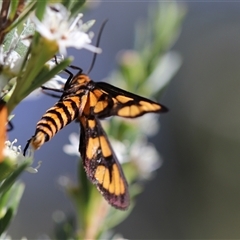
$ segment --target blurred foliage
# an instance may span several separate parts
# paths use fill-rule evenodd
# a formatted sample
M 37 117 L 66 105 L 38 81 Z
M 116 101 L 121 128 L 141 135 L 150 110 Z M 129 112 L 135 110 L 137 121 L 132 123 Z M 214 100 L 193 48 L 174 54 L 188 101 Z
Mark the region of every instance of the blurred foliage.
M 59 43 L 52 39 L 47 39 L 36 32 L 32 23 L 30 23 L 31 14 L 34 10 L 39 19 L 43 19 L 47 5 L 52 1 L 26 1 L 22 0 L 14 1 L 7 0 L 1 2 L 0 21 L 0 82 L 1 98 L 6 102 L 0 112 L 1 130 L 1 136 L 0 140 L 4 149 L 0 149 L 4 153 L 0 160 L 0 236 L 5 231 L 15 214 L 24 190 L 24 184 L 17 180 L 24 170 L 28 170 L 32 172 L 37 172 L 37 170 L 29 167 L 32 161 L 32 155 L 24 157 L 19 147 L 14 146 L 14 143 L 6 142 L 4 147 L 4 142 L 6 138 L 8 116 L 11 117 L 12 110 L 27 96 L 69 65 L 72 59 L 66 58 L 57 65 L 51 68 L 46 64 L 52 57 L 58 53 L 59 48 Z M 73 11 L 71 16 L 76 15 L 84 1 L 73 1 L 67 1 Z
M 12 110 L 27 96 L 70 65 L 72 58 L 66 58 L 58 64 L 50 65 L 49 61 L 58 53 L 66 54 L 66 48 L 73 46 L 79 49 L 84 47 L 85 42 L 81 45 L 76 45 L 77 40 L 68 38 L 76 19 L 80 22 L 79 12 L 85 1 L 68 0 L 16 1 L 7 0 L 2 2 L 0 16 L 0 80 L 1 98 L 6 101 L 7 115 L 11 114 Z M 152 177 L 152 172 L 160 166 L 160 158 L 154 146 L 149 144 L 145 135 L 151 127 L 156 126 L 150 133 L 157 133 L 158 125 L 155 115 L 147 120 L 147 122 L 111 119 L 106 125 L 109 136 L 120 146 L 124 171 L 128 180 L 131 199 L 131 205 L 127 211 L 121 211 L 111 208 L 92 184 L 88 180 L 81 164 L 79 166 L 79 182 L 77 187 L 67 183 L 65 188 L 75 203 L 77 222 L 74 217 L 63 217 L 55 216 L 56 227 L 53 239 L 113 239 L 117 236 L 112 235 L 110 230 L 122 221 L 129 215 L 135 204 L 135 198 L 143 189 L 142 182 Z M 148 21 L 141 22 L 137 26 L 134 49 L 122 52 L 118 60 L 118 69 L 110 75 L 109 79 L 114 79 L 114 84 L 131 92 L 136 92 L 140 95 L 145 95 L 151 98 L 158 98 L 162 90 L 181 65 L 181 59 L 177 53 L 168 52 L 179 33 L 181 24 L 185 14 L 185 10 L 180 4 L 172 3 L 157 3 L 150 6 Z M 29 167 L 33 159 L 31 154 L 24 157 L 19 146 L 14 148 L 13 143 L 1 150 L 4 156 L 0 161 L 0 235 L 4 233 L 15 214 L 24 190 L 24 184 L 17 180 L 20 174 L 25 170 L 37 173 L 37 169 Z M 66 18 L 69 34 L 64 36 L 65 32 L 60 32 L 58 38 L 54 35 L 55 31 L 62 30 L 57 24 L 55 29 L 48 29 L 50 20 L 46 19 L 46 12 L 50 9 L 48 4 L 59 3 L 51 8 L 52 14 L 63 14 Z M 2 110 L 0 114 L 2 143 L 5 142 L 7 117 Z M 93 22 L 89 22 L 80 27 L 83 35 Z M 145 160 L 145 154 L 139 155 L 140 150 L 147 154 L 151 161 Z M 146 126 L 150 127 L 146 132 Z
M 20 165 L 16 168 L 14 168 L 14 170 L 7 174 L 5 179 L 1 181 L 0 188 L 0 236 L 5 231 L 11 220 L 14 216 L 16 214 L 19 203 L 23 194 L 24 188 L 24 184 L 18 181 L 17 180 L 18 176 L 25 170 L 30 163 L 30 161 L 26 161 Z M 3 170 L 6 170 L 6 168 L 2 168 L 2 165 L 6 165 L 5 161 L 6 162 L 10 161 L 8 159 L 4 159 L 4 160 L 0 165 L 1 174 Z

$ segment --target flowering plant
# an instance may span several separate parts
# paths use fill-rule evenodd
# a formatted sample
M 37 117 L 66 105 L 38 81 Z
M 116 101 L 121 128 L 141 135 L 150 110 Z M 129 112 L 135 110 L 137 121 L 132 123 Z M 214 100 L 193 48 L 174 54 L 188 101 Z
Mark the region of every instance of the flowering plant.
M 37 174 L 40 163 L 35 168 L 30 166 L 33 160 L 33 154 L 31 150 L 24 158 L 20 147 L 15 146 L 16 141 L 10 142 L 6 140 L 6 126 L 12 111 L 22 100 L 44 85 L 53 89 L 62 89 L 66 80 L 56 75 L 70 65 L 72 58 L 67 56 L 67 47 L 73 47 L 79 49 L 83 48 L 99 54 L 102 50 L 90 44 L 92 35 L 88 31 L 94 22 L 93 20 L 83 23 L 82 16 L 79 11 L 85 1 L 58 1 L 58 3 L 48 0 L 26 2 L 21 0 L 17 1 L 6 0 L 2 4 L 0 14 L 0 52 L 0 86 L 1 102 L 0 115 L 1 127 L 0 131 L 1 135 L 0 142 L 1 149 L 0 170 L 0 235 L 5 234 L 8 226 L 16 211 L 24 190 L 24 184 L 16 179 L 25 170 Z M 82 165 L 79 164 L 79 185 L 72 184 L 69 180 L 60 181 L 76 204 L 76 214 L 80 224 L 76 230 L 72 226 L 72 231 L 65 231 L 63 226 L 54 238 L 96 239 L 101 238 L 117 238 L 109 235 L 107 231 L 115 226 L 125 218 L 131 211 L 134 205 L 134 198 L 143 190 L 139 180 L 144 181 L 151 178 L 153 173 L 161 164 L 159 153 L 153 145 L 149 143 L 147 137 L 156 133 L 158 129 L 158 121 L 156 116 L 150 115 L 135 121 L 114 119 L 105 122 L 105 127 L 110 137 L 114 149 L 127 177 L 132 201 L 131 207 L 126 211 L 122 212 L 109 206 L 87 179 L 83 171 Z M 115 79 L 113 84 L 121 87 L 129 91 L 152 97 L 157 97 L 160 92 L 180 66 L 181 60 L 178 54 L 168 51 L 176 36 L 184 13 L 176 4 L 159 5 L 159 9 L 152 10 L 147 32 L 140 32 L 145 28 L 139 27 L 136 34 L 136 45 L 134 50 L 129 50 L 122 53 L 119 59 L 119 70 L 112 73 L 108 79 Z M 78 150 L 78 137 L 74 134 L 70 134 L 70 140 L 71 144 L 65 145 L 63 150 L 68 154 L 79 156 Z M 51 61 L 56 54 L 61 54 L 55 61 Z M 61 225 L 71 223 L 66 219 Z M 159 35 L 159 29 L 164 33 Z M 146 132 L 146 123 L 149 127 Z

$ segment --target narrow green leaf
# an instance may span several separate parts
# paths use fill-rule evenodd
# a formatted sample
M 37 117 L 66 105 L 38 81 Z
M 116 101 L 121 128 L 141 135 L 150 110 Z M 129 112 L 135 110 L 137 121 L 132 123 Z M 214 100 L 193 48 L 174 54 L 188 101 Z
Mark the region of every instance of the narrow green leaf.
M 4 209 L 4 208 L 7 209 L 7 210 L 3 217 L 0 217 L 0 235 L 4 232 L 12 219 L 16 214 L 18 207 L 24 191 L 24 184 L 18 182 L 16 183 L 15 183 L 11 189 L 1 196 L 0 201 L 0 212 L 5 210 Z
M 19 1 L 20 0 L 14 0 L 16 1 L 11 1 L 10 10 L 9 17 L 8 17 L 11 21 L 13 19 L 16 13 Z
M 13 210 L 14 214 L 15 214 L 17 210 L 18 206 L 23 194 L 25 186 L 23 183 L 19 182 L 15 182 L 15 184 L 7 191 L 3 194 L 1 195 L 0 202 L 0 212 L 2 212 L 2 209 L 11 207 L 14 211 Z M 2 217 L 0 214 L 0 218 Z
M 27 160 L 16 169 L 11 175 L 11 176 L 8 177 L 0 187 L 0 195 L 5 193 L 5 192 L 9 190 L 21 173 L 30 165 L 31 161 L 30 159 L 28 160 Z
M 0 237 L 1 235 L 4 231 L 5 231 L 11 220 L 13 213 L 13 209 L 9 208 L 6 213 L 4 217 L 1 219 L 0 220 Z
M 24 183 L 20 182 L 15 182 L 15 184 L 13 186 L 10 190 L 10 197 L 8 203 L 13 209 L 14 210 L 13 213 L 15 215 L 17 211 L 18 207 L 19 204 L 23 194 L 25 187 Z
M 36 14 L 37 18 L 41 21 L 43 19 L 47 3 L 48 3 L 48 0 L 40 0 L 42 1 L 37 1 L 36 10 Z
M 6 178 L 12 173 L 15 168 L 15 166 L 14 162 L 9 159 L 10 158 L 5 158 L 0 164 L 0 181 L 1 181 Z
M 72 1 L 70 0 L 62 0 L 62 4 L 64 5 L 66 9 L 70 10 L 71 4 L 72 6 Z
M 71 13 L 71 17 L 72 17 L 79 13 L 80 11 L 80 10 L 84 4 L 85 4 L 86 0 L 76 0 L 78 1 L 73 1 L 73 3 L 70 9 Z

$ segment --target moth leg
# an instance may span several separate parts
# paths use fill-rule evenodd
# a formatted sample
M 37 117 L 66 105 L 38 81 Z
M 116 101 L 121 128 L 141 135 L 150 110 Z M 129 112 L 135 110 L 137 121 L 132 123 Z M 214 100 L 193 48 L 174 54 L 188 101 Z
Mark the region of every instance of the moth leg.
M 63 89 L 51 88 L 43 86 L 41 86 L 42 90 L 48 90 L 56 92 L 61 92 L 61 93 L 65 91 Z
M 51 91 L 63 93 L 65 91 L 63 89 L 49 88 L 50 87 L 41 86 L 42 90 L 43 93 L 49 96 L 56 98 L 60 98 L 62 96 L 59 96 L 59 95 L 46 92 L 43 90 L 50 90 Z
M 10 127 L 6 130 L 8 131 L 12 131 L 14 128 L 14 127 L 11 121 L 8 122 L 8 127 Z
M 26 152 L 29 147 L 30 143 L 32 139 L 31 137 L 27 142 L 26 146 L 24 147 L 23 154 L 25 157 L 26 153 Z
M 68 75 L 69 73 L 69 77 L 68 77 L 63 89 L 62 90 L 52 89 L 54 88 L 49 88 L 42 86 L 41 87 L 42 89 L 47 90 L 51 90 L 57 92 L 64 92 L 68 87 L 70 82 L 74 75 L 72 72 L 66 69 L 62 70 L 67 73 Z M 59 64 L 56 55 L 54 55 L 54 59 L 57 66 Z M 59 96 L 53 94 L 49 94 L 44 92 L 46 94 L 50 96 L 57 97 L 59 98 Z
M 78 70 L 82 72 L 83 71 L 80 67 L 73 65 L 69 65 L 69 67 L 75 70 Z

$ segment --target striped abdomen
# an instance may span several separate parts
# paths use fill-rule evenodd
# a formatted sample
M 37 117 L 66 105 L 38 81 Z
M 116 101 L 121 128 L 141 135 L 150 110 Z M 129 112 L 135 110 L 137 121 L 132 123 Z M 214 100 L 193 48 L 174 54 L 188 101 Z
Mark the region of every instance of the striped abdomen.
M 67 97 L 61 101 L 57 102 L 52 108 L 48 109 L 41 119 L 37 124 L 35 133 L 33 137 L 31 138 L 30 143 L 35 150 L 41 147 L 44 143 L 48 141 L 60 130 L 65 126 L 77 118 L 79 114 L 79 110 L 81 105 L 81 97 L 79 96 L 74 96 L 70 97 Z

